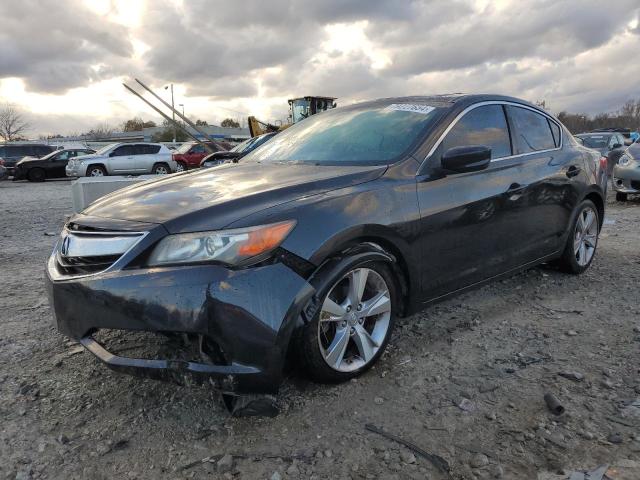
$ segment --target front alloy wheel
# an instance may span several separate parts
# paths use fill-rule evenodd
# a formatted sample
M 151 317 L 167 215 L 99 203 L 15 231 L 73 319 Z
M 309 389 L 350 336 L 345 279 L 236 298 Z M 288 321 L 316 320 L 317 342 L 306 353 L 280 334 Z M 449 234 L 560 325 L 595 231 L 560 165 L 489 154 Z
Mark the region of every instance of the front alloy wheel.
M 371 261 L 354 265 L 328 283 L 328 288 L 319 311 L 311 322 L 304 327 L 300 349 L 308 371 L 315 380 L 330 382 L 345 381 L 362 373 L 372 366 L 384 351 L 394 324 L 395 281 L 392 273 L 386 264 Z
M 330 367 L 338 371 L 347 372 L 362 368 L 373 359 L 384 341 L 388 330 L 391 313 L 391 300 L 388 286 L 380 274 L 368 268 L 358 268 L 351 271 L 332 288 L 323 303 L 318 326 L 318 340 L 324 359 Z

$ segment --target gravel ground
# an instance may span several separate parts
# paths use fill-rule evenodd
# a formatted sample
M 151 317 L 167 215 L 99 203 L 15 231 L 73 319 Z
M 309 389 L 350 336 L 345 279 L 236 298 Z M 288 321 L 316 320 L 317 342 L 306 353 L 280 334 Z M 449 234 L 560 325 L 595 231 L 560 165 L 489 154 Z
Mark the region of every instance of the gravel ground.
M 71 206 L 69 181 L 50 181 L 43 184 L 0 182 L 0 281 L 3 289 L 0 304 L 0 478 L 17 479 L 40 478 L 133 478 L 150 479 L 205 478 L 470 479 L 480 478 L 565 479 L 573 470 L 590 470 L 609 463 L 611 479 L 640 479 L 640 200 L 620 204 L 610 199 L 597 256 L 590 270 L 580 277 L 568 276 L 542 266 L 436 305 L 399 323 L 388 350 L 376 367 L 358 380 L 336 386 L 311 384 L 294 371 L 278 396 L 283 412 L 276 418 L 230 419 L 215 392 L 207 387 L 184 387 L 117 375 L 54 330 L 42 283 L 44 262 Z M 366 423 L 374 425 L 446 460 L 452 473 L 444 474 L 427 458 L 365 428 Z M 566 407 L 566 414 L 556 417 L 550 413 L 542 399 L 545 392 L 553 392 Z

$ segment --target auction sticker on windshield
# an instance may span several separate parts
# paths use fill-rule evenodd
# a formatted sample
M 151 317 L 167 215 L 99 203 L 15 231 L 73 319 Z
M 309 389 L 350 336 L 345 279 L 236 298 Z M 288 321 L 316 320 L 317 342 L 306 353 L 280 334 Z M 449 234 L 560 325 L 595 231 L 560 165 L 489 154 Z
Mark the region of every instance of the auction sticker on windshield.
M 413 104 L 391 104 L 385 108 L 386 110 L 405 111 L 423 114 L 426 115 L 432 112 L 436 108 L 434 107 L 425 105 Z

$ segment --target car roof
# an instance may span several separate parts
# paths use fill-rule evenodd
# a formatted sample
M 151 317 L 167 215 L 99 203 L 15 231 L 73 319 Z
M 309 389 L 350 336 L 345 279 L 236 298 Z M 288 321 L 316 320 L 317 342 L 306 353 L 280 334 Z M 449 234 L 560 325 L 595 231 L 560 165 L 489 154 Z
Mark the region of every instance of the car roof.
M 450 108 L 455 106 L 463 108 L 476 103 L 488 101 L 497 101 L 517 103 L 536 109 L 549 116 L 553 115 L 536 105 L 524 100 L 514 97 L 496 94 L 477 94 L 451 93 L 445 94 L 416 96 L 394 97 L 382 98 L 355 104 L 353 105 L 364 106 L 368 104 L 372 106 L 381 105 L 387 105 L 395 103 L 414 103 L 443 108 Z M 340 107 L 344 109 L 349 107 Z

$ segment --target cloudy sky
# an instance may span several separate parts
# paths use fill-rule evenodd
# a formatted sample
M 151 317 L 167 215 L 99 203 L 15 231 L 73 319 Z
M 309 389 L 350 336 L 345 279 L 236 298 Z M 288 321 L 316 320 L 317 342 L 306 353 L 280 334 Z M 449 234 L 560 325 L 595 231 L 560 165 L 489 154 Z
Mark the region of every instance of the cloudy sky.
M 339 96 L 338 104 L 386 96 L 456 92 L 484 92 L 512 94 L 532 101 L 544 99 L 551 110 L 593 113 L 616 110 L 626 100 L 640 97 L 640 3 L 636 0 L 381 0 L 235 0 L 5 0 L 0 2 L 0 103 L 10 102 L 24 111 L 32 125 L 31 134 L 82 132 L 105 121 L 115 126 L 133 116 L 158 120 L 151 110 L 120 85 L 138 76 L 166 98 L 165 84 L 175 83 L 175 105 L 182 103 L 188 116 L 217 122 L 226 117 L 241 118 L 250 113 L 269 121 L 286 118 L 287 98 L 304 95 Z

